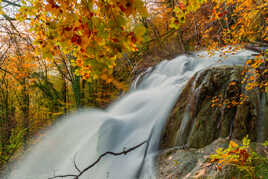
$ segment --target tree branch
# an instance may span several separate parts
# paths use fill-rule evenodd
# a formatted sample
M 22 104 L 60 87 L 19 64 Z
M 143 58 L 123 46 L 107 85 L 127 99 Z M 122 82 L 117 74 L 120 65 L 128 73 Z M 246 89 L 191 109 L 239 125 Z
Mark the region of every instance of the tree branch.
M 75 156 L 74 159 L 74 164 L 75 168 L 78 172 L 82 172 L 81 171 L 78 167 L 75 161 Z
M 147 140 L 146 140 L 139 144 L 126 150 L 122 150 L 124 151 L 118 153 L 114 152 L 110 152 L 110 151 L 104 153 L 100 155 L 96 161 L 84 169 L 80 171 L 80 170 L 77 166 L 74 160 L 74 164 L 76 169 L 79 173 L 75 175 L 76 174 L 59 175 L 53 177 L 47 178 L 50 179 L 60 178 L 69 177 L 74 177 L 74 179 L 77 179 L 87 171 L 92 168 L 99 162 L 100 162 L 103 157 L 107 155 L 119 156 L 120 155 L 126 155 L 130 152 L 138 148 L 146 143 L 148 144 L 149 139 Z
M 6 3 L 13 6 L 20 7 L 22 6 L 18 4 L 10 1 L 8 0 L 2 0 L 2 2 Z

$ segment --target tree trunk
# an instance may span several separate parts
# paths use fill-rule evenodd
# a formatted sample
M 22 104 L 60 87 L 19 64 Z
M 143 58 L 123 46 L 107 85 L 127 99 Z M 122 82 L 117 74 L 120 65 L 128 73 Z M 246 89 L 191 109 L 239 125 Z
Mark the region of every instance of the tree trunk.
M 76 106 L 76 108 L 80 108 L 81 106 L 81 95 L 80 82 L 80 78 L 79 76 L 75 76 L 73 81 L 72 82 L 72 88 L 74 95 Z
M 65 79 L 64 78 L 63 76 L 62 78 L 63 82 L 61 92 L 62 90 L 63 99 L 64 105 L 63 103 L 64 107 L 64 114 L 66 114 L 68 110 L 67 107 L 67 84 Z
M 25 80 L 24 79 L 22 86 L 23 84 L 22 95 L 22 103 L 21 110 L 23 113 L 23 120 L 22 125 L 23 123 L 23 127 L 25 130 L 24 136 L 23 138 L 24 146 L 24 150 L 26 150 L 27 149 L 28 141 L 30 135 L 30 131 L 29 114 L 29 107 L 30 103 L 29 94 L 28 94 L 25 82 Z
M 86 81 L 82 79 L 81 93 L 81 106 L 85 106 L 86 102 L 86 97 L 85 93 Z

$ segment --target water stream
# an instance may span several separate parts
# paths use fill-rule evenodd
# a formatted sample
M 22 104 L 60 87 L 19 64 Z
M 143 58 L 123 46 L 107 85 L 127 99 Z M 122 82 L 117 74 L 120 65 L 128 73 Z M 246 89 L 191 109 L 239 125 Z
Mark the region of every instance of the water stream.
M 154 165 L 154 155 L 157 153 L 160 140 L 161 132 L 164 126 L 169 113 L 174 105 L 183 87 L 192 76 L 197 72 L 211 66 L 222 65 L 243 65 L 251 52 L 247 51 L 240 51 L 233 55 L 229 55 L 224 59 L 217 54 L 209 58 L 206 52 L 200 52 L 192 56 L 182 55 L 170 61 L 163 61 L 153 69 L 139 77 L 133 83 L 131 90 L 125 95 L 121 97 L 105 110 L 91 109 L 80 111 L 66 117 L 59 122 L 47 132 L 46 136 L 28 152 L 22 160 L 18 161 L 11 173 L 6 179 L 44 179 L 55 175 L 70 174 L 78 173 L 74 166 L 74 159 L 81 170 L 96 160 L 99 155 L 107 151 L 120 152 L 136 145 L 146 140 L 151 136 L 148 146 L 144 145 L 131 152 L 126 155 L 118 156 L 107 156 L 93 168 L 80 177 L 83 179 L 132 179 L 137 178 L 146 179 L 155 178 Z

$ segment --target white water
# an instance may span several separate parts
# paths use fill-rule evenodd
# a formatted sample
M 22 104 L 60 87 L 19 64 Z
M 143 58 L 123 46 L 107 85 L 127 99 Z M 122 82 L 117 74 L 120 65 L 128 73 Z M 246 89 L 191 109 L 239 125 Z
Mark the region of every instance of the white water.
M 81 111 L 67 117 L 47 132 L 46 137 L 38 144 L 32 147 L 29 153 L 25 155 L 24 159 L 18 162 L 9 176 L 5 177 L 9 179 L 43 179 L 57 175 L 77 173 L 73 163 L 74 158 L 79 168 L 82 169 L 95 161 L 99 155 L 107 151 L 120 152 L 125 148 L 130 148 L 140 143 L 149 138 L 151 131 L 152 134 L 149 145 L 148 152 L 144 165 L 142 166 L 146 145 L 144 145 L 126 155 L 120 156 L 107 156 L 97 165 L 82 176 L 81 179 L 129 179 L 140 178 L 144 179 L 155 178 L 153 167 L 153 156 L 157 151 L 161 133 L 168 115 L 183 87 L 190 78 L 197 72 L 213 65 L 241 65 L 245 63 L 246 57 L 251 53 L 247 51 L 242 51 L 234 55 L 230 55 L 225 59 L 221 59 L 217 54 L 213 57 L 186 56 L 182 55 L 170 61 L 163 61 L 151 72 L 144 75 L 134 82 L 133 87 L 130 92 L 111 105 L 108 109 L 104 110 L 92 109 L 85 111 Z M 207 56 L 206 52 L 200 52 L 198 55 Z

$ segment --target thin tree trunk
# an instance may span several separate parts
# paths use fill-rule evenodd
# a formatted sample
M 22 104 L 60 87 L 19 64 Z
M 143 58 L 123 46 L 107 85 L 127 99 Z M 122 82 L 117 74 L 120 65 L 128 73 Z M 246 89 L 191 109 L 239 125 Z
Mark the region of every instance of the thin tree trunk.
M 73 81 L 72 82 L 72 88 L 74 95 L 76 106 L 76 108 L 80 108 L 81 106 L 81 95 L 80 82 L 80 78 L 79 76 L 75 76 Z
M 22 105 L 21 109 L 23 113 L 23 128 L 25 129 L 25 133 L 23 138 L 24 146 L 24 150 L 26 150 L 28 145 L 28 140 L 30 135 L 30 131 L 29 114 L 29 104 L 30 102 L 29 95 L 26 88 L 25 79 L 22 84 L 23 85 L 22 94 Z
M 86 81 L 82 79 L 81 92 L 81 105 L 84 106 L 85 106 L 86 102 L 85 90 L 86 82 Z
M 64 107 L 64 114 L 66 114 L 68 109 L 67 108 L 67 83 L 64 77 L 62 77 L 63 82 L 62 86 L 62 90 L 60 91 L 62 91 L 63 99 L 64 105 L 63 103 Z

